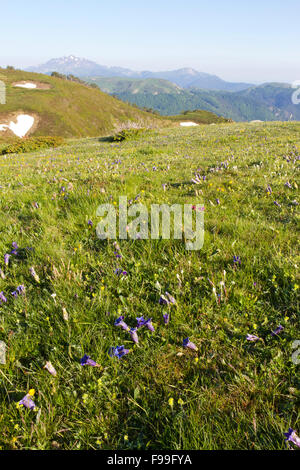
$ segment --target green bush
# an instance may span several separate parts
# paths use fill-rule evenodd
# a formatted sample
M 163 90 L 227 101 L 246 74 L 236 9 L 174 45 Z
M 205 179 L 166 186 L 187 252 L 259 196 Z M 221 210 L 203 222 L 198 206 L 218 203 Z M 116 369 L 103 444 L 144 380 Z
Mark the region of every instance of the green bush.
M 30 152 L 44 148 L 48 148 L 61 146 L 64 142 L 64 139 L 60 137 L 53 137 L 50 136 L 46 137 L 40 137 L 24 139 L 19 140 L 1 150 L 2 155 L 6 154 L 23 153 Z
M 112 140 L 118 142 L 126 140 L 132 140 L 140 137 L 141 135 L 145 130 L 146 129 L 140 128 L 138 129 L 126 129 L 121 131 L 112 137 Z

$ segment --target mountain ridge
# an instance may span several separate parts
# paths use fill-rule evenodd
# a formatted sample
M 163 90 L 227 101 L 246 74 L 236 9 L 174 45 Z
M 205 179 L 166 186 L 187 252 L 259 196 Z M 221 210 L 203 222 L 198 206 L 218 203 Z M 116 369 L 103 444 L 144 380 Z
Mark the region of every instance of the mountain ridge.
M 238 91 L 246 89 L 252 86 L 252 84 L 235 82 L 228 82 L 214 75 L 198 71 L 192 68 L 186 67 L 175 70 L 154 72 L 150 71 L 135 71 L 127 68 L 117 67 L 111 67 L 100 65 L 95 62 L 82 58 L 77 57 L 73 55 L 62 57 L 61 58 L 51 59 L 46 63 L 36 66 L 26 68 L 25 70 L 31 72 L 50 74 L 52 72 L 56 72 L 64 74 L 72 74 L 81 77 L 90 77 L 94 76 L 111 77 L 137 78 L 141 79 L 152 78 L 159 78 L 168 80 L 184 88 L 195 87 L 199 88 L 212 89 L 231 91 Z

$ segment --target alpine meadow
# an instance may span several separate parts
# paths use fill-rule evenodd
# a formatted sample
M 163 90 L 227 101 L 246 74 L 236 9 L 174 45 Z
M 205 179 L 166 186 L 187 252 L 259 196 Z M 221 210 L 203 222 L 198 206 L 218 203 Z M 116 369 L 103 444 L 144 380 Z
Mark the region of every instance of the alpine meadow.
M 16 0 L 16 6 L 3 5 L 3 35 L 16 34 L 14 42 L 6 41 L 0 60 L 0 394 L 0 456 L 8 451 L 41 451 L 60 456 L 62 451 L 95 451 L 98 465 L 118 465 L 143 469 L 150 465 L 195 464 L 199 451 L 282 451 L 294 457 L 300 448 L 299 213 L 300 128 L 300 69 L 290 58 L 296 51 L 300 8 L 296 1 L 275 2 L 270 13 L 267 0 L 244 2 L 236 10 L 231 2 L 191 0 L 189 7 L 171 0 L 144 5 L 134 0 L 113 2 L 113 7 L 94 0 L 45 3 L 38 12 L 32 0 L 25 4 Z

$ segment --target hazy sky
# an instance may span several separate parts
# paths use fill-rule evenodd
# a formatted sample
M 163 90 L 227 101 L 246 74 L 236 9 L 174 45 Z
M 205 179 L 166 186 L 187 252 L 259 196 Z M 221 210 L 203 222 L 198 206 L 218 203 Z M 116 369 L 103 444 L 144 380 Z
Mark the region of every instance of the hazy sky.
M 117 0 L 16 0 L 9 2 L 0 1 L 0 65 L 5 66 L 9 64 L 19 66 L 37 65 L 53 58 L 71 54 L 93 60 L 103 65 L 116 65 L 141 70 L 167 70 L 185 67 L 191 67 L 201 71 L 216 74 L 227 80 L 259 82 L 270 81 L 291 81 L 300 80 L 300 55 L 299 51 L 300 37 L 300 0 Z

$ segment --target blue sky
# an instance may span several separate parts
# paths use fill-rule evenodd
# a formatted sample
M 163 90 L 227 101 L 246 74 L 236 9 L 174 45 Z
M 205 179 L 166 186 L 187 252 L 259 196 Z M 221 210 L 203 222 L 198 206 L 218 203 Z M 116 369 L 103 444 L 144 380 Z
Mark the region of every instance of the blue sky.
M 93 60 L 104 65 L 116 65 L 141 70 L 167 70 L 185 67 L 191 67 L 201 71 L 216 74 L 227 80 L 259 82 L 268 81 L 291 81 L 300 80 L 300 56 L 299 52 L 300 36 L 299 20 L 300 16 L 300 0 L 292 0 L 118 0 L 105 1 L 99 0 L 15 0 L 11 2 L 1 2 L 0 10 L 1 34 L 0 65 L 4 66 L 8 64 L 20 66 L 35 65 L 53 58 L 71 54 Z

